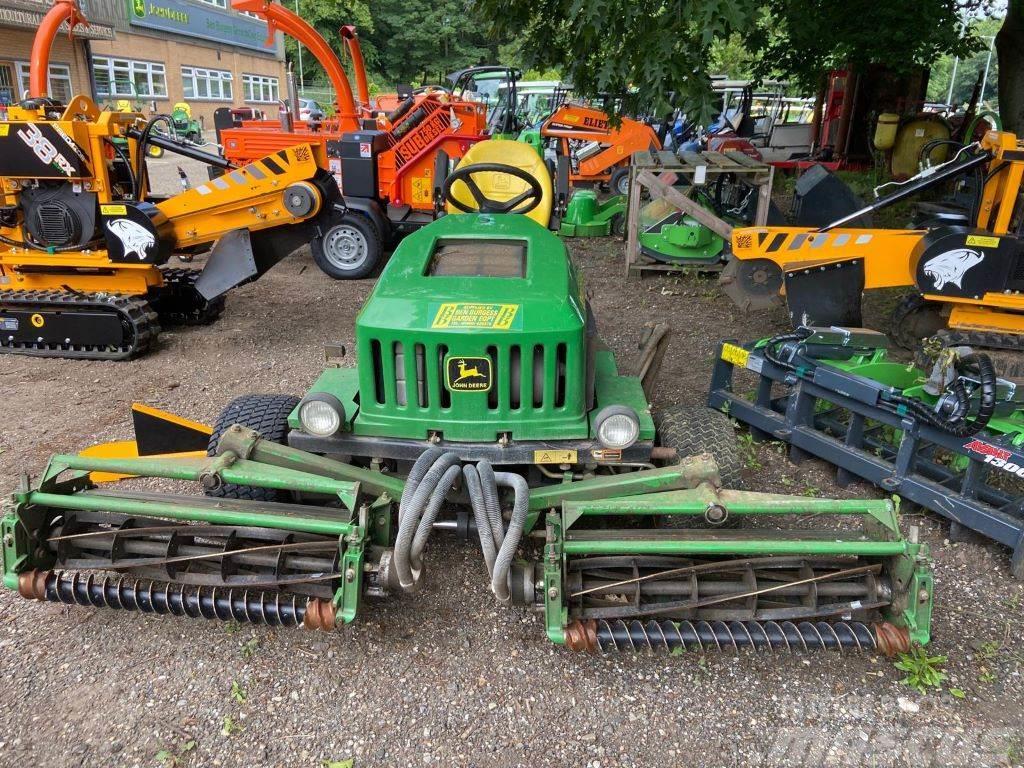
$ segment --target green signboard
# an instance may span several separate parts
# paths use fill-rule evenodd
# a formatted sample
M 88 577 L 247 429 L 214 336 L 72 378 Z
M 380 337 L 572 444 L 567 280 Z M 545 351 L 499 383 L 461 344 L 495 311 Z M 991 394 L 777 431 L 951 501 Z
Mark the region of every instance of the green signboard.
M 276 52 L 275 43 L 267 44 L 267 26 L 265 22 L 214 7 L 206 7 L 181 0 L 128 0 L 129 22 L 133 26 L 166 31 L 226 44 L 268 52 Z

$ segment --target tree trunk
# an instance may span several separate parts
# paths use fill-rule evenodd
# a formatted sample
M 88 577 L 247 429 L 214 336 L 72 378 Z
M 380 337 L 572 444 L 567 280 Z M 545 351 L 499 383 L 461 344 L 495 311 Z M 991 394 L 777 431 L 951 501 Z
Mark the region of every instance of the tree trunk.
M 1024 57 L 1021 53 L 1024 48 L 1024 0 L 1009 0 L 1006 18 L 996 38 L 996 46 L 999 65 L 999 76 L 998 89 L 1000 112 L 1003 128 L 1019 135 L 1024 134 Z

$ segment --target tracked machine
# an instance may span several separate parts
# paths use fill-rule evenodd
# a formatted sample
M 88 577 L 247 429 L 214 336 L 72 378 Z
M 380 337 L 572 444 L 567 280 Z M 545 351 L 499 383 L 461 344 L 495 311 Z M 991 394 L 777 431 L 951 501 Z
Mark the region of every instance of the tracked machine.
M 794 326 L 862 326 L 861 301 L 864 291 L 901 287 L 916 289 L 894 310 L 891 337 L 906 349 L 917 349 L 922 339 L 937 334 L 946 346 L 968 345 L 991 350 L 1000 372 L 1016 377 L 1024 374 L 1024 245 L 1021 238 L 1024 227 L 1021 181 L 1024 176 L 1024 146 L 1014 134 L 990 130 L 981 142 L 961 147 L 950 161 L 928 169 L 868 206 L 822 227 L 753 227 L 733 230 L 731 259 L 720 277 L 724 290 L 742 309 L 762 309 L 784 298 Z M 955 185 L 955 196 L 947 203 L 922 205 L 917 228 L 893 230 L 855 227 L 854 220 L 949 182 Z
M 304 395 L 248 395 L 230 402 L 214 425 L 207 457 L 54 456 L 38 480 L 24 483 L 2 508 L 2 583 L 27 598 L 74 605 L 328 630 L 354 619 L 390 593 L 415 593 L 429 576 L 429 537 L 456 531 L 480 543 L 480 576 L 500 603 L 538 612 L 550 640 L 575 650 L 862 649 L 893 653 L 929 640 L 933 584 L 925 545 L 902 535 L 893 505 L 885 500 L 833 501 L 736 490 L 741 478 L 731 427 L 723 415 L 704 408 L 652 411 L 649 396 L 666 333 L 653 334 L 636 375 L 624 374 L 599 336 L 583 285 L 562 241 L 551 231 L 552 183 L 534 150 L 515 141 L 477 144 L 442 186 L 449 213 L 401 242 L 356 320 L 357 368 L 345 367 L 334 344 L 331 363 Z M 184 481 L 201 492 L 168 494 L 149 487 L 152 477 Z M 119 475 L 134 478 L 118 486 L 104 482 Z
M 101 111 L 88 97 L 76 96 L 65 106 L 45 96 L 48 49 L 60 24 L 84 22 L 73 1 L 61 0 L 50 10 L 36 38 L 31 64 L 31 98 L 9 108 L 0 129 L 0 352 L 39 356 L 121 360 L 141 355 L 154 344 L 162 325 L 207 323 L 220 315 L 226 290 L 262 274 L 282 257 L 309 240 L 319 219 L 333 214 L 340 197 L 323 157 L 308 145 L 293 146 L 241 168 L 158 131 L 170 119 L 158 116 L 148 121 L 139 113 Z M 145 156 L 152 145 L 220 167 L 228 173 L 196 188 L 165 199 L 150 192 Z M 171 254 L 190 256 L 214 248 L 204 270 L 167 268 Z

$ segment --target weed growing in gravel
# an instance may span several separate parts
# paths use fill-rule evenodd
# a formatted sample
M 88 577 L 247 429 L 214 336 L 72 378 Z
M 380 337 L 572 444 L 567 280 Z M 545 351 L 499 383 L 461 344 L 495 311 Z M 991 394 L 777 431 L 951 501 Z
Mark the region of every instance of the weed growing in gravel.
M 321 768 L 353 768 L 354 764 L 354 758 L 349 758 L 344 760 L 323 760 L 321 764 Z
M 238 704 L 244 704 L 247 699 L 247 694 L 237 681 L 232 681 L 230 695 Z
M 175 752 L 169 749 L 162 749 L 157 752 L 155 756 L 156 760 L 168 768 L 176 768 L 181 765 L 188 755 L 196 749 L 198 743 L 194 740 L 185 741 Z
M 227 738 L 244 729 L 242 725 L 234 720 L 234 718 L 229 715 L 225 715 L 222 722 L 221 734 Z
M 245 660 L 249 660 L 253 658 L 259 645 L 259 640 L 257 637 L 253 637 L 241 645 L 240 651 L 243 659 Z
M 821 489 L 811 485 L 806 485 L 801 492 L 801 495 L 808 497 L 821 497 Z
M 943 655 L 929 656 L 925 650 L 919 646 L 915 646 L 909 653 L 900 654 L 894 667 L 908 674 L 900 682 L 912 688 L 922 694 L 927 694 L 930 688 L 935 688 L 941 690 L 943 682 L 947 679 L 946 673 L 942 671 L 942 666 L 947 662 L 947 656 Z
M 761 469 L 762 465 L 759 459 L 756 445 L 751 434 L 746 433 L 738 436 L 738 441 L 740 449 L 745 465 L 748 469 L 755 470 Z
M 240 630 L 241 626 L 236 620 L 232 619 L 225 624 L 225 629 L 228 634 L 234 634 Z

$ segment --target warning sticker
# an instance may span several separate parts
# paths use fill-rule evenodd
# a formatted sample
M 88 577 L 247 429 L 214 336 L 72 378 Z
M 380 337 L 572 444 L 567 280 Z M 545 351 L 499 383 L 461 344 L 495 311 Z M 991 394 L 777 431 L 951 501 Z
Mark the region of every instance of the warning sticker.
M 364 158 L 368 158 L 372 156 L 372 144 L 367 142 L 363 142 L 359 144 L 360 157 Z
M 971 235 L 966 238 L 966 246 L 998 248 L 1000 242 L 998 237 Z
M 459 303 L 441 303 L 436 311 L 431 328 L 468 328 L 477 329 L 508 330 L 521 327 L 520 305 L 515 304 Z
M 127 209 L 125 205 L 115 204 L 101 204 L 100 208 L 101 210 L 101 214 L 105 216 L 123 216 L 127 215 Z
M 429 204 L 432 198 L 431 179 L 430 175 L 425 175 L 411 178 L 411 202 L 422 204 Z
M 533 462 L 536 464 L 573 464 L 577 463 L 578 454 L 576 450 L 535 450 L 533 454 Z
M 742 367 L 746 367 L 750 353 L 741 347 L 728 343 L 722 345 L 721 359 L 734 365 Z
M 8 124 L 0 125 L 0 136 L 4 136 L 4 137 L 9 135 L 9 131 L 10 125 Z
M 0 317 L 0 331 L 18 331 L 19 327 L 19 321 L 17 318 L 9 317 Z

